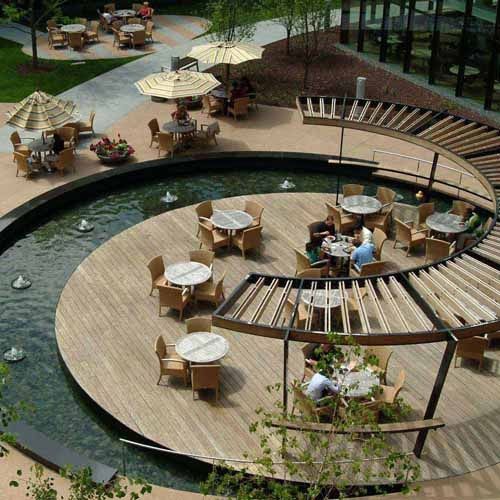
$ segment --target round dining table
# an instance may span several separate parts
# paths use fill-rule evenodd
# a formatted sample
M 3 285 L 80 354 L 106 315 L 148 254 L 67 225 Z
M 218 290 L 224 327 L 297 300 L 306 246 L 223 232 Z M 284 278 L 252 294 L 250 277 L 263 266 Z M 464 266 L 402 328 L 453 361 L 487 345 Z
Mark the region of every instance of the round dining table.
M 338 307 L 341 305 L 341 299 L 340 294 L 338 290 L 331 290 L 328 292 L 323 289 L 316 289 L 315 291 L 307 290 L 303 290 L 301 294 L 301 300 L 307 305 L 311 304 L 314 308 L 325 309 L 329 308 L 330 309 Z
M 361 223 L 364 224 L 364 216 L 376 213 L 382 208 L 382 203 L 375 197 L 364 195 L 354 195 L 343 198 L 341 205 L 342 209 L 355 215 L 361 216 Z
M 447 234 L 458 234 L 463 232 L 467 230 L 467 225 L 462 221 L 462 217 L 456 214 L 435 212 L 427 217 L 425 223 L 429 229 L 438 233 Z
M 176 352 L 185 360 L 194 363 L 206 364 L 215 362 L 223 358 L 229 352 L 229 343 L 223 336 L 209 332 L 194 332 L 180 338 L 175 345 Z
M 190 262 L 183 262 L 172 264 L 166 267 L 164 274 L 165 279 L 172 284 L 184 287 L 192 287 L 204 283 L 209 280 L 212 275 L 211 269 L 207 266 L 198 262 L 188 261 Z
M 51 152 L 54 144 L 54 138 L 46 138 L 45 140 L 41 139 L 36 139 L 27 144 L 27 147 L 35 154 L 38 161 L 41 166 L 42 164 L 42 153 L 46 153 Z M 50 163 L 44 165 L 44 167 L 48 173 L 52 173 L 53 169 L 51 168 Z
M 70 24 L 66 25 L 63 25 L 60 29 L 62 32 L 67 33 L 82 33 L 86 31 L 86 29 L 85 25 L 81 24 Z
M 342 387 L 342 395 L 351 398 L 364 398 L 369 395 L 374 386 L 378 387 L 380 386 L 380 382 L 378 374 L 368 369 L 365 369 L 357 371 L 351 371 L 338 377 L 337 381 L 341 383 Z
M 144 31 L 145 27 L 143 25 L 139 24 L 128 24 L 120 27 L 120 31 L 130 34 L 136 32 Z
M 328 237 L 323 240 L 321 247 L 322 251 L 326 254 L 333 257 L 342 258 L 348 258 L 349 260 L 351 254 L 349 250 L 352 246 L 352 243 L 343 239 L 342 235 L 337 234 L 335 239 L 332 239 L 332 237 Z
M 212 224 L 216 227 L 223 230 L 232 231 L 242 230 L 248 227 L 252 224 L 253 218 L 251 215 L 244 211 L 240 210 L 215 210 L 211 218 Z
M 115 17 L 117 17 L 123 19 L 125 22 L 127 18 L 134 17 L 137 15 L 135 11 L 131 9 L 120 9 L 115 11 L 111 14 Z

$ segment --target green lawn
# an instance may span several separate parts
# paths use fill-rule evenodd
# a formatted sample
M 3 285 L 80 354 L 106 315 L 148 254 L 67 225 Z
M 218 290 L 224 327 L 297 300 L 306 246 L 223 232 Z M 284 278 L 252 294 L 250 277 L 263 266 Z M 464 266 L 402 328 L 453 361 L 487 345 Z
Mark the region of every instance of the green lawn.
M 91 60 L 79 65 L 71 65 L 72 61 L 54 61 L 40 60 L 45 64 L 49 64 L 51 68 L 49 72 L 23 74 L 19 72 L 19 67 L 31 63 L 31 57 L 23 53 L 20 44 L 0 38 L 0 102 L 18 102 L 38 88 L 51 94 L 58 94 L 92 78 L 131 61 L 138 57 L 113 59 Z

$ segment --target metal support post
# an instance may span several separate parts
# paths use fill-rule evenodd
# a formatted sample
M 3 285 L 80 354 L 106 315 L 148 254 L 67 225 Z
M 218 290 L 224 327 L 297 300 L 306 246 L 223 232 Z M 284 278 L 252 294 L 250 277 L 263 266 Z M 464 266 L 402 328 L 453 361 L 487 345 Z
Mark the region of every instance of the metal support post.
M 439 153 L 434 153 L 434 155 L 430 174 L 429 178 L 426 192 L 425 197 L 425 201 L 428 201 L 430 197 L 430 194 L 434 180 L 435 174 L 438 164 L 439 157 Z

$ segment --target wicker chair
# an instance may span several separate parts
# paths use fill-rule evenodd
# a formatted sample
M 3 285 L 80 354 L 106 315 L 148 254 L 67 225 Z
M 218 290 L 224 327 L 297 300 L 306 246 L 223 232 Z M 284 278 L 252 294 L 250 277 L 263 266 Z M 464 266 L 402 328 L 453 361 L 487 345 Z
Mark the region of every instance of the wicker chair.
M 168 307 L 179 311 L 179 320 L 182 322 L 183 312 L 189 303 L 191 296 L 189 288 L 184 288 L 184 289 L 167 285 L 157 285 L 159 292 L 159 316 L 161 316 L 162 308 L 164 307 Z
M 33 167 L 29 160 L 29 156 L 19 152 L 14 152 L 14 160 L 16 163 L 17 169 L 16 173 L 16 177 L 18 177 L 20 172 L 24 172 L 24 177 L 28 180 L 35 174 L 39 172 L 36 168 Z
M 158 386 L 163 376 L 171 376 L 181 378 L 183 378 L 185 385 L 188 386 L 189 382 L 189 367 L 188 363 L 179 357 L 175 350 L 175 344 L 166 344 L 162 336 L 156 338 L 155 347 L 155 351 L 159 361 L 160 369 L 160 374 L 157 383 Z
M 119 50 L 122 45 L 130 46 L 132 38 L 121 31 L 114 26 L 115 23 L 113 23 L 113 31 L 114 37 L 113 46 L 118 46 Z
M 357 217 L 351 214 L 342 214 L 341 210 L 327 202 L 326 201 L 327 215 L 333 217 L 335 228 L 337 232 L 344 234 L 351 231 L 357 223 Z
M 68 44 L 68 38 L 65 33 L 63 33 L 58 29 L 49 29 L 48 32 L 48 44 L 50 48 L 55 48 L 55 46 L 67 46 Z
M 262 214 L 264 210 L 263 206 L 256 202 L 251 200 L 246 200 L 245 203 L 244 211 L 250 215 L 251 215 L 253 219 L 252 223 L 250 227 L 260 226 L 262 219 Z
M 26 139 L 34 140 L 34 138 L 24 138 L 22 139 L 17 131 L 14 131 L 10 136 L 10 140 L 13 146 L 13 152 L 22 154 L 26 156 L 30 156 L 31 152 L 28 147 L 29 146 L 21 142 Z M 13 161 L 17 161 L 15 155 L 13 157 Z
M 396 196 L 396 192 L 393 190 L 389 188 L 381 186 L 378 186 L 376 194 L 376 198 L 381 202 L 383 206 L 387 206 L 395 202 Z
M 200 316 L 188 319 L 185 321 L 186 327 L 186 333 L 189 334 L 199 332 L 211 332 L 212 324 L 212 319 L 209 317 L 198 317 Z
M 115 30 L 119 31 L 124 24 L 124 22 L 119 20 L 116 20 L 111 23 L 113 31 L 114 30 Z
M 244 98 L 235 99 L 233 105 L 229 105 L 227 110 L 228 114 L 233 116 L 235 120 L 240 116 L 248 116 L 248 113 L 250 101 L 248 97 L 242 97 Z
M 75 170 L 74 159 L 74 148 L 66 148 L 57 155 L 57 159 L 53 163 L 53 165 L 58 172 L 62 175 L 66 174 L 65 173 L 67 168 L 72 167 L 74 173 Z
M 385 232 L 380 229 L 376 227 L 373 232 L 373 243 L 375 247 L 375 251 L 374 256 L 376 260 L 381 260 L 382 256 L 382 249 L 384 244 L 388 239 L 388 238 Z
M 472 211 L 476 208 L 471 204 L 464 201 L 458 200 L 454 200 L 452 203 L 452 207 L 449 213 L 457 215 L 463 218 L 467 216 L 468 211 Z
M 213 213 L 212 201 L 209 200 L 202 202 L 194 208 L 197 214 L 198 222 L 202 222 L 205 226 L 211 230 L 213 229 L 213 226 L 209 219 L 212 217 Z M 197 237 L 199 235 L 200 229 L 198 225 Z
M 302 386 L 295 381 L 292 385 L 292 389 L 294 397 L 294 401 L 292 411 L 293 416 L 297 408 L 305 421 L 313 421 L 320 422 L 320 418 L 323 416 L 329 418 L 332 416 L 332 408 L 327 403 L 334 400 L 334 396 L 329 396 L 322 398 L 316 402 L 309 398 L 303 391 Z
M 366 263 L 362 265 L 359 271 L 359 276 L 362 277 L 371 276 L 381 274 L 384 270 L 386 262 L 384 261 L 373 261 L 375 262 Z M 357 270 L 353 266 L 353 269 Z
M 64 142 L 65 148 L 75 148 L 77 141 L 78 141 L 79 127 L 73 126 L 64 126 L 55 130 L 59 136 Z
M 355 184 L 345 184 L 342 189 L 343 189 L 343 198 L 356 195 L 362 195 L 365 187 L 363 185 Z
M 157 136 L 158 140 L 158 156 L 161 156 L 161 151 L 165 151 L 167 155 L 169 154 L 172 159 L 175 151 L 175 142 L 173 134 L 166 132 L 158 132 Z
M 225 247 L 229 246 L 230 240 L 229 236 L 227 234 L 221 233 L 214 229 L 208 226 L 203 223 L 199 222 L 198 225 L 198 235 L 200 242 L 200 249 L 204 246 L 213 251 L 218 248 Z
M 154 23 L 151 21 L 147 21 L 145 25 L 145 39 L 147 42 L 154 43 L 153 34 Z
M 218 144 L 216 136 L 220 133 L 220 127 L 219 122 L 216 121 L 210 124 L 201 124 L 200 129 L 196 131 L 196 136 L 195 134 L 196 139 L 199 139 L 203 141 L 208 145 L 212 140 L 216 146 Z
M 148 127 L 150 131 L 151 135 L 150 147 L 153 147 L 152 146 L 154 142 L 158 143 L 159 139 L 158 138 L 158 134 L 160 133 L 160 129 L 158 121 L 155 117 L 154 119 L 151 119 L 148 123 Z
M 445 258 L 449 257 L 450 253 L 450 243 L 446 241 L 432 238 L 426 238 L 425 243 L 425 263 L 437 261 Z
M 394 351 L 384 346 L 374 346 L 372 347 L 367 347 L 364 352 L 364 360 L 370 369 L 372 371 L 377 372 L 380 376 L 382 384 L 386 384 L 386 377 L 388 365 L 390 359 Z
M 98 35 L 99 27 L 99 21 L 91 21 L 89 24 L 89 29 L 84 32 L 84 36 L 88 43 L 89 42 L 99 42 L 99 33 Z
M 401 370 L 399 373 L 394 386 L 380 385 L 380 391 L 375 397 L 376 401 L 383 403 L 390 404 L 394 404 L 396 399 L 398 396 L 404 385 L 406 375 L 404 370 Z
M 141 19 L 137 17 L 131 17 L 127 19 L 127 24 L 141 24 Z
M 215 113 L 221 113 L 223 110 L 223 102 L 215 97 L 208 95 L 203 95 L 202 98 L 202 112 L 207 113 L 205 114 L 211 115 Z
M 412 248 L 416 246 L 423 245 L 428 235 L 428 229 L 422 229 L 416 230 L 411 227 L 413 223 L 411 221 L 407 222 L 403 222 L 398 219 L 394 219 L 396 226 L 396 232 L 395 239 L 393 247 L 396 248 L 398 241 L 408 248 L 407 249 L 406 256 L 408 256 Z
M 78 122 L 79 130 L 79 134 L 86 132 L 91 132 L 93 136 L 95 136 L 94 125 L 95 115 L 95 111 L 91 111 L 89 116 L 89 120 L 87 121 L 82 121 Z
M 435 209 L 435 205 L 432 201 L 428 203 L 424 203 L 419 205 L 418 208 L 418 228 L 421 229 L 419 228 L 427 229 L 426 222 L 427 217 L 428 217 L 434 213 Z
M 191 262 L 198 262 L 203 264 L 212 269 L 213 263 L 215 257 L 215 253 L 211 251 L 207 250 L 195 250 L 189 252 L 189 257 Z
M 475 336 L 473 337 L 459 340 L 457 344 L 455 357 L 455 361 L 454 366 L 457 367 L 457 361 L 459 357 L 461 358 L 470 359 L 478 361 L 479 365 L 479 371 L 481 371 L 483 366 L 484 356 L 485 351 L 488 346 L 488 339 L 483 337 Z
M 211 303 L 217 306 L 225 299 L 224 290 L 224 280 L 226 272 L 224 271 L 220 279 L 216 282 L 212 281 L 208 281 L 199 285 L 195 286 L 194 297 L 196 301 L 207 302 Z
M 193 365 L 191 368 L 191 380 L 193 399 L 195 399 L 195 392 L 206 389 L 211 389 L 215 391 L 216 401 L 219 401 L 219 383 L 220 365 L 211 364 L 209 365 Z
M 58 24 L 55 19 L 48 19 L 46 25 L 48 31 L 52 30 L 59 31 L 60 31 L 60 27 Z
M 390 228 L 390 223 L 392 215 L 393 206 L 392 204 L 383 209 L 379 213 L 366 215 L 364 221 L 365 226 L 373 231 L 377 228 L 381 230 L 387 234 Z
M 255 226 L 236 233 L 233 238 L 233 244 L 241 250 L 243 258 L 246 259 L 246 251 L 254 249 L 259 250 L 261 245 L 262 239 L 262 226 Z
M 140 30 L 142 31 L 135 31 L 132 33 L 131 40 L 132 47 L 135 49 L 138 47 L 143 46 L 146 44 L 146 34 L 145 30 Z
M 75 50 L 82 50 L 85 44 L 85 40 L 82 33 L 68 33 L 67 35 L 69 47 Z
M 165 271 L 164 262 L 162 256 L 156 256 L 149 262 L 147 266 L 150 272 L 151 276 L 151 289 L 149 295 L 151 296 L 154 290 L 158 288 L 159 285 L 164 286 L 168 284 L 164 275 Z
M 314 270 L 320 270 L 321 276 L 328 276 L 329 268 L 329 261 L 325 259 L 317 262 L 311 265 L 309 258 L 299 249 L 295 248 L 294 250 L 296 258 L 296 276 L 305 271 Z

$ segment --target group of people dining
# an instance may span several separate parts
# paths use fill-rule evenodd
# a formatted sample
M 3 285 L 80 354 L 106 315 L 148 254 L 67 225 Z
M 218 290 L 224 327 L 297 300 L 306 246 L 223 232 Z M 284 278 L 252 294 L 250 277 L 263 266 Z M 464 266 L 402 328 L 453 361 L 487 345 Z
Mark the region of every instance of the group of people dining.
M 136 8 L 130 9 L 135 11 L 136 17 L 144 21 L 148 21 L 152 20 L 154 10 L 149 4 L 146 0 L 138 9 Z M 99 12 L 109 25 L 113 22 L 121 20 L 121 18 L 114 15 L 115 8 L 114 4 L 109 4 L 114 6 L 110 9 L 109 6 L 105 6 L 103 14 Z

